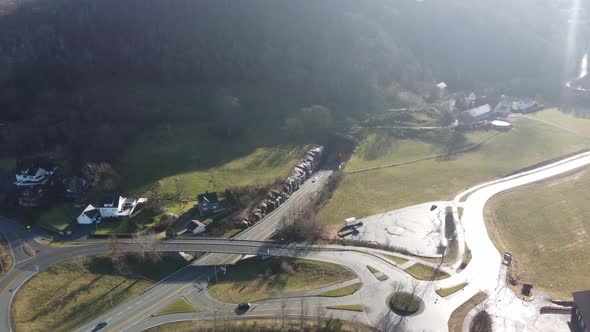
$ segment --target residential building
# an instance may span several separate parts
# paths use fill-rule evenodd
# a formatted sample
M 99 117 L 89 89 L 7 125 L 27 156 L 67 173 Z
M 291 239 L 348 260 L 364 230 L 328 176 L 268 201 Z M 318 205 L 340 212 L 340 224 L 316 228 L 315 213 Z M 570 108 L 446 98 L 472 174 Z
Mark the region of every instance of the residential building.
M 570 327 L 573 332 L 590 332 L 590 290 L 586 291 L 575 292 L 571 295 L 573 295 L 573 304 L 571 316 Z
M 461 122 L 469 124 L 475 122 L 487 119 L 492 113 L 492 109 L 489 103 L 481 106 L 465 111 L 460 114 L 460 118 Z
M 32 159 L 28 160 L 19 161 L 17 164 L 16 175 L 15 173 L 16 179 L 15 184 L 20 187 L 29 186 L 41 185 L 45 185 L 50 178 L 55 172 L 58 168 L 44 160 L 40 159 Z
M 477 98 L 475 94 L 476 93 L 471 92 L 468 96 L 464 98 L 465 104 L 468 107 L 473 107 L 474 104 Z
M 78 218 L 78 224 L 88 224 L 94 222 L 100 223 L 102 218 L 119 218 L 131 216 L 135 209 L 139 204 L 147 202 L 146 198 L 135 199 L 127 198 L 118 195 L 115 195 L 104 198 L 98 205 L 88 205 Z M 93 211 L 97 211 L 101 218 L 96 218 L 97 212 Z
M 197 196 L 198 202 L 198 208 L 201 215 L 206 217 L 214 214 L 223 210 L 223 208 L 217 193 L 213 192 L 213 193 L 206 192 L 205 194 L 201 194 Z
M 88 205 L 77 219 L 78 224 L 85 224 L 100 223 L 101 219 L 101 217 L 100 210 L 95 208 L 93 205 Z

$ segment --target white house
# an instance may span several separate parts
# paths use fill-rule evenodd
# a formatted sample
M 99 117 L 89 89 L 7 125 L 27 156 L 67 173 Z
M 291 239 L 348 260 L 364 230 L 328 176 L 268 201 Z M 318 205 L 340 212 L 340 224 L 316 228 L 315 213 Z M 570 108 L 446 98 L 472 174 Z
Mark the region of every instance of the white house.
M 92 205 L 88 205 L 80 215 L 81 216 L 78 216 L 77 220 L 79 224 L 85 224 L 100 223 L 101 215 L 100 216 L 100 211 L 97 209 Z
M 78 224 L 89 224 L 93 222 L 100 222 L 102 218 L 118 218 L 131 216 L 134 210 L 138 204 L 147 202 L 146 198 L 135 199 L 127 198 L 117 195 L 113 195 L 113 196 L 106 198 L 97 206 L 89 205 L 78 218 Z M 96 212 L 100 217 L 96 219 Z M 94 218 L 89 218 L 89 215 L 94 216 Z
M 191 232 L 196 235 L 201 233 L 205 232 L 206 228 L 206 225 L 201 222 L 197 220 L 192 220 L 187 226 L 187 230 Z
M 47 165 L 43 165 L 38 161 L 27 161 L 19 163 L 16 172 L 16 179 L 15 184 L 20 187 L 24 186 L 28 186 L 41 185 L 45 184 L 50 177 L 55 173 L 56 167 Z

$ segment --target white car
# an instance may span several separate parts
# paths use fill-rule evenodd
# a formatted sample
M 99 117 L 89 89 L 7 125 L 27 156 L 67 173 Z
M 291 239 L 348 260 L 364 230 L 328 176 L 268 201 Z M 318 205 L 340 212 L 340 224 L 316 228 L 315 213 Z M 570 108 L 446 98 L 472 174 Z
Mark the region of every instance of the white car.
M 312 178 L 312 183 L 313 183 L 317 182 L 318 178 L 317 177 L 313 177 L 315 178 Z

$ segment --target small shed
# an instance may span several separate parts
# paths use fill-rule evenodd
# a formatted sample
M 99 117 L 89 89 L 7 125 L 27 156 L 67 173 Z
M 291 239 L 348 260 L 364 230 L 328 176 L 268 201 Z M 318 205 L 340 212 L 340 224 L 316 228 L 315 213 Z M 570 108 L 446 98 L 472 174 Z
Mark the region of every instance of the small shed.
M 344 221 L 344 226 L 346 227 L 350 227 L 355 225 L 359 222 L 358 221 L 355 217 L 349 217 L 351 218 L 346 218 Z
M 187 230 L 191 232 L 196 235 L 205 232 L 207 226 L 198 220 L 192 220 L 187 226 Z

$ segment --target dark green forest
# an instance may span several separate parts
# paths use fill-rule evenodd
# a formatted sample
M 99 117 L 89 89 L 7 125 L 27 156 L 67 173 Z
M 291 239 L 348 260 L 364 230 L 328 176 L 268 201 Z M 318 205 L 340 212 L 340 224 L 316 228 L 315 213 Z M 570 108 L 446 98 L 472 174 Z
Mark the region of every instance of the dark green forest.
M 576 69 L 566 67 L 567 19 L 563 12 L 564 3 L 548 0 L 454 0 L 417 2 L 413 0 L 300 0 L 165 0 L 37 0 L 9 2 L 0 0 L 0 119 L 9 128 L 0 131 L 1 153 L 8 155 L 25 155 L 61 145 L 79 154 L 84 160 L 116 158 L 118 142 L 132 138 L 136 132 L 162 122 L 194 122 L 208 124 L 213 131 L 232 137 L 239 134 L 239 128 L 258 122 L 283 124 L 286 119 L 300 116 L 300 109 L 321 104 L 333 118 L 363 118 L 366 113 L 385 108 L 412 106 L 415 100 L 430 99 L 434 83 L 445 81 L 453 91 L 488 91 L 518 95 L 542 94 L 548 98 L 558 97 L 565 74 Z

